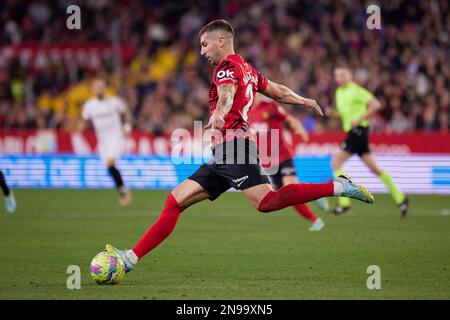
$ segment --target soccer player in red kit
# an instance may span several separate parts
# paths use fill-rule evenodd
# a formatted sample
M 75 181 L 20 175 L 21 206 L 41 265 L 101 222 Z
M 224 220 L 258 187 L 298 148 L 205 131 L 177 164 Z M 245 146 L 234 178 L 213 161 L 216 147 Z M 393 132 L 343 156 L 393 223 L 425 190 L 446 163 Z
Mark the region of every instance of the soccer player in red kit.
M 203 27 L 199 32 L 201 53 L 215 67 L 209 93 L 210 119 L 205 128 L 211 128 L 213 147 L 213 159 L 202 165 L 198 170 L 169 193 L 163 209 L 159 217 L 131 250 L 120 250 L 108 244 L 106 250 L 117 255 L 119 260 L 124 266 L 126 272 L 131 271 L 139 260 L 161 243 L 173 230 L 181 213 L 190 206 L 206 199 L 214 200 L 231 187 L 241 190 L 250 203 L 260 212 L 270 212 L 329 196 L 339 196 L 350 197 L 368 203 L 374 203 L 374 197 L 362 187 L 352 183 L 349 179 L 343 176 L 326 183 L 310 184 L 295 183 L 287 185 L 278 190 L 273 190 L 259 163 L 257 146 L 248 130 L 248 115 L 252 106 L 255 93 L 259 92 L 281 103 L 300 105 L 322 115 L 322 111 L 315 100 L 301 97 L 285 86 L 272 82 L 259 73 L 239 55 L 235 53 L 233 44 L 234 29 L 226 20 L 215 20 Z
M 284 135 L 285 131 L 285 124 L 287 124 L 291 132 L 300 135 L 304 141 L 308 141 L 309 137 L 308 133 L 303 126 L 300 121 L 287 112 L 282 106 L 271 99 L 257 94 L 253 105 L 249 123 L 251 129 L 258 133 L 262 133 L 258 137 L 258 147 L 262 144 L 266 144 L 267 152 L 260 154 L 261 158 L 260 164 L 265 169 L 269 169 L 275 165 L 277 168 L 276 173 L 269 175 L 271 185 L 277 190 L 283 186 L 288 184 L 297 183 L 297 176 L 293 161 L 293 157 L 294 153 L 292 144 L 286 142 Z M 311 222 L 310 231 L 320 231 L 325 225 L 322 219 L 316 216 L 312 211 L 307 204 L 298 204 L 293 206 L 296 211 L 303 217 Z M 274 130 L 278 130 L 277 148 L 277 152 L 272 149 L 270 134 Z M 318 203 L 322 209 L 325 203 Z M 315 201 L 327 201 L 323 198 Z

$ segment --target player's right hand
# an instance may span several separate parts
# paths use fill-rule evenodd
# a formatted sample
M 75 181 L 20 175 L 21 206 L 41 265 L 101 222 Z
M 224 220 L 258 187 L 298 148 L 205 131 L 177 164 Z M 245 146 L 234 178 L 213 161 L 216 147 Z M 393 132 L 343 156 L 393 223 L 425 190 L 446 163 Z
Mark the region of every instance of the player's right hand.
M 212 130 L 215 129 L 221 129 L 224 127 L 225 123 L 225 122 L 222 116 L 218 115 L 215 111 L 211 116 L 208 123 L 204 128 L 205 129 L 211 128 Z
M 314 99 L 305 99 L 304 107 L 305 105 L 305 107 L 310 109 L 314 111 L 317 115 L 324 116 L 323 112 L 321 108 Z

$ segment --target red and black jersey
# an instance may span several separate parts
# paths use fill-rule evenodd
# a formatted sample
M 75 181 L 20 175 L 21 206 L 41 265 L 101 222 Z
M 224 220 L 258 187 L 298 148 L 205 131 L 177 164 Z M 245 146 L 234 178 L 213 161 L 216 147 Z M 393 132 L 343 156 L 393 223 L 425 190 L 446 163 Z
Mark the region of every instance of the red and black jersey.
M 225 123 L 224 127 L 220 130 L 222 135 L 212 137 L 213 145 L 223 142 L 219 139 L 228 140 L 232 140 L 236 137 L 242 136 L 248 139 L 252 139 L 251 134 L 247 132 L 248 126 L 248 116 L 251 110 L 255 94 L 258 92 L 264 92 L 267 87 L 268 80 L 258 72 L 254 68 L 251 64 L 247 62 L 238 54 L 231 54 L 224 59 L 214 70 L 209 93 L 210 115 L 215 111 L 218 99 L 217 87 L 223 84 L 232 84 L 236 89 L 232 107 L 228 114 L 224 118 Z
M 284 125 L 288 114 L 284 108 L 273 100 L 270 101 L 262 101 L 257 105 L 255 105 L 250 118 L 250 126 L 256 133 L 264 131 L 270 134 L 269 130 L 279 130 L 278 149 L 278 155 L 273 155 L 270 136 L 264 136 L 263 141 L 261 135 L 259 138 L 258 145 L 264 142 L 267 146 L 267 153 L 261 153 L 261 164 L 264 168 L 274 164 L 278 164 L 290 159 L 293 157 L 293 148 L 290 143 L 286 142 L 284 129 Z M 270 159 L 266 159 L 265 156 L 270 156 Z

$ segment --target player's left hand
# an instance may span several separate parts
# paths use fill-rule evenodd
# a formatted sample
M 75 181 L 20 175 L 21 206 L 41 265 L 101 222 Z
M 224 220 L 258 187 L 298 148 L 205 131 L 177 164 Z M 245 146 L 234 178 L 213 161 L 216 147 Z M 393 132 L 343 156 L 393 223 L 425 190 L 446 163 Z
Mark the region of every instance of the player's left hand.
M 301 137 L 303 141 L 308 142 L 309 140 L 309 135 L 307 131 L 305 130 L 299 130 L 295 132 L 297 133 L 295 134 L 297 134 Z
M 126 122 L 123 126 L 123 130 L 124 134 L 125 137 L 129 137 L 131 134 L 132 128 L 131 124 L 127 123 Z
M 305 99 L 304 105 L 305 107 L 310 109 L 314 111 L 317 115 L 322 116 L 324 116 L 323 112 L 321 108 L 314 99 Z

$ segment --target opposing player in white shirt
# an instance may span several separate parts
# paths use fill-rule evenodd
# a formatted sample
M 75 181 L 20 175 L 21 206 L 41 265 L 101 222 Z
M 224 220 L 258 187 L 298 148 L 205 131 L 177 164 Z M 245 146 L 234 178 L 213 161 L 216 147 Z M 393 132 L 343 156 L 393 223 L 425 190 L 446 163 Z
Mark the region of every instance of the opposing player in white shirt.
M 117 160 L 121 156 L 125 142 L 125 135 L 131 131 L 131 115 L 128 111 L 124 101 L 115 96 L 105 96 L 106 85 L 103 79 L 94 79 L 92 87 L 95 97 L 88 100 L 84 104 L 81 116 L 81 120 L 78 125 L 78 131 L 81 132 L 85 127 L 87 121 L 91 120 L 96 133 L 99 155 L 106 166 L 115 183 L 116 188 L 120 195 L 120 205 L 128 205 L 132 200 L 130 190 L 125 186 L 121 175 L 115 164 Z M 122 116 L 126 119 L 123 126 Z
M 14 195 L 10 189 L 9 188 L 7 184 L 3 174 L 1 170 L 0 171 L 0 189 L 2 189 L 5 199 L 5 205 L 7 212 L 12 213 L 16 210 L 16 201 Z

